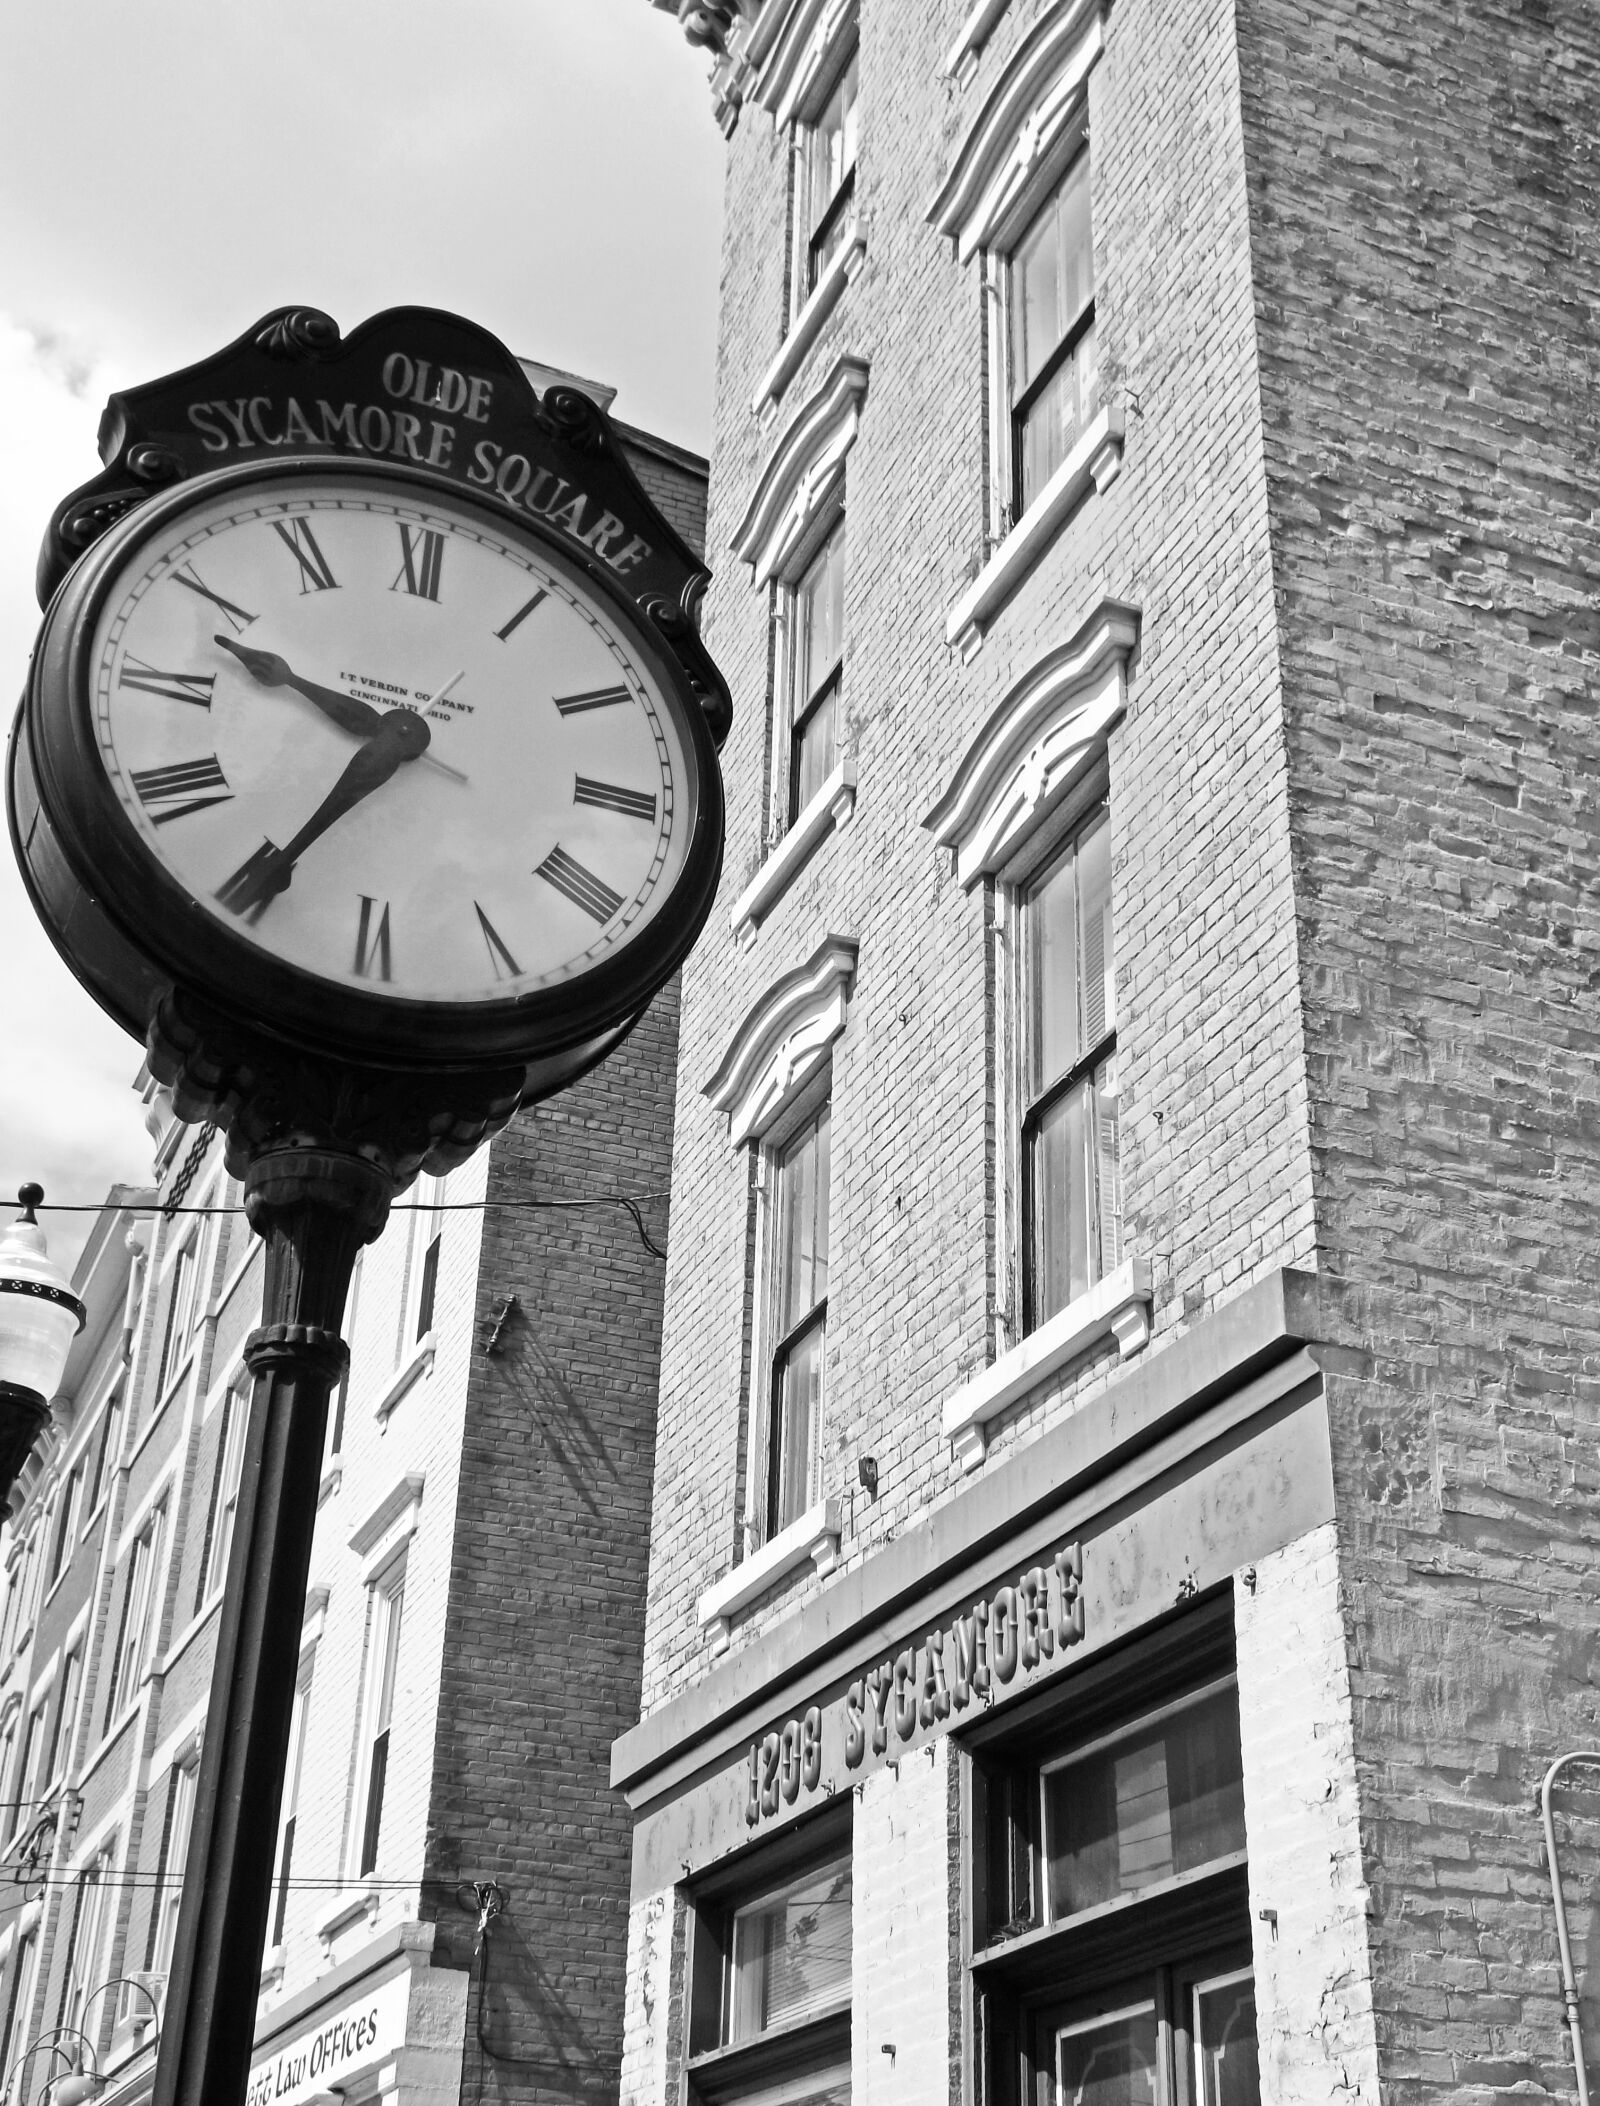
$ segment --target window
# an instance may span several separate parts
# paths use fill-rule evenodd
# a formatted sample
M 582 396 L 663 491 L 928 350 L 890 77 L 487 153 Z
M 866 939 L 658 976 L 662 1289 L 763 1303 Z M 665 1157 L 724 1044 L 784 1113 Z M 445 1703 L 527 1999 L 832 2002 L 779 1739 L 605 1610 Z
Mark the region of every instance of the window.
M 843 660 L 843 608 L 845 565 L 845 522 L 841 513 L 791 591 L 789 614 L 791 630 L 787 820 L 791 825 L 826 783 L 839 758 Z
M 165 1975 L 170 1969 L 176 1937 L 195 1802 L 198 1760 L 173 1767 L 171 1771 L 162 1846 L 146 1958 L 147 1969 Z
M 107 1724 L 116 1716 L 119 1704 L 130 1703 L 148 1664 L 156 1604 L 154 1580 L 164 1526 L 164 1509 L 158 1508 L 146 1523 L 129 1553 L 127 1578 L 107 1700 Z
M 7 1839 L 14 1835 L 19 1825 L 18 1801 L 21 1794 L 20 1777 L 13 1779 L 12 1760 L 15 1755 L 21 1703 L 13 1701 L 6 1713 L 4 1726 L 0 1733 L 0 1793 L 10 1792 L 15 1795 L 6 1800 L 7 1817 L 3 1828 Z M 4 2064 L 0 2059 L 0 2076 L 3 2076 Z
M 695 1897 L 691 1954 L 690 2097 L 704 2102 L 779 2100 L 803 2106 L 848 2106 L 853 1884 L 849 1829 L 835 1816 L 806 1824 L 759 1860 L 759 1870 L 742 1861 Z
M 1022 1725 L 996 1725 L 974 1752 L 973 1968 L 990 2106 L 1258 2106 L 1246 1869 L 1246 1840 L 1231 1618 L 1213 1611 L 1183 1619 L 1152 1649 L 1099 1665 Z
M 251 1397 L 248 1379 L 229 1386 L 222 1408 L 222 1421 L 213 1476 L 200 1584 L 196 1599 L 196 1612 L 226 1581 L 236 1516 Z
M 1020 892 L 1022 1089 L 1021 1156 L 1024 1219 L 1023 1286 L 1025 1326 L 1031 1331 L 1120 1263 L 1121 1219 L 1115 1048 L 1115 991 L 1109 821 L 1103 804 L 1062 851 Z
M 39 1934 L 36 1928 L 20 1940 L 12 1973 L 3 2034 L 0 2038 L 0 2079 L 8 2076 L 28 2040 L 38 1972 Z
M 773 1354 L 769 1414 L 766 1521 L 769 1539 L 805 1513 L 817 1499 L 828 1275 L 830 1107 L 826 1100 L 794 1136 L 770 1152 L 771 1198 L 770 1202 Z
M 298 1802 L 306 1735 L 314 1655 L 303 1662 L 294 1696 L 280 1818 L 277 1882 L 270 1941 L 273 1946 L 282 1945 L 292 1869 L 297 1821 Z
M 71 1472 L 59 1496 L 45 1584 L 48 1593 L 62 1574 L 70 1554 L 80 1516 L 84 1481 L 84 1465 L 81 1460 Z
M 12 1812 L 11 1833 L 13 1837 L 30 1826 L 39 1811 L 46 1703 L 42 1700 L 29 1715 L 24 1739 L 22 1764 L 18 1773 L 16 1801 Z
M 106 1404 L 101 1423 L 88 1502 L 88 1513 L 97 1511 L 108 1488 L 110 1476 L 117 1463 L 123 1410 L 123 1398 L 120 1388 L 113 1391 Z
M 1012 518 L 1019 517 L 1065 458 L 1098 406 L 1098 377 L 1095 347 L 1093 261 L 1090 216 L 1090 160 L 1085 146 L 1018 241 L 1006 268 L 1007 352 L 1010 425 Z
M 165 1397 L 170 1379 L 175 1376 L 184 1360 L 195 1318 L 199 1279 L 197 1239 L 192 1236 L 177 1251 L 173 1261 L 168 1293 L 167 1314 L 154 1394 L 158 1403 Z
M 78 1878 L 74 1894 L 68 1959 L 59 2022 L 62 2027 L 86 2032 L 91 1998 L 106 1984 L 105 1947 L 113 1913 L 113 1845 L 106 1844 Z
M 360 1837 L 356 1876 L 365 1878 L 376 1869 L 380 1841 L 403 1612 L 405 1573 L 403 1561 L 393 1574 L 373 1584 L 369 1639 L 367 1686 L 363 1705 L 358 1776 L 360 1795 L 355 1833 Z
M 407 1265 L 406 1313 L 396 1359 L 403 1359 L 433 1330 L 442 1244 L 442 1217 L 440 1210 L 445 1188 L 444 1178 L 421 1176 L 414 1187 L 416 1211 L 410 1216 L 411 1226 Z
M 852 50 L 810 123 L 799 124 L 795 133 L 796 225 L 804 233 L 797 261 L 794 307 L 797 311 L 843 245 L 854 221 L 854 194 L 858 139 L 859 55 Z
M 83 1644 L 81 1640 L 67 1655 L 62 1668 L 59 1701 L 56 1708 L 50 1748 L 45 1773 L 51 1788 L 64 1781 L 71 1763 L 82 1686 Z

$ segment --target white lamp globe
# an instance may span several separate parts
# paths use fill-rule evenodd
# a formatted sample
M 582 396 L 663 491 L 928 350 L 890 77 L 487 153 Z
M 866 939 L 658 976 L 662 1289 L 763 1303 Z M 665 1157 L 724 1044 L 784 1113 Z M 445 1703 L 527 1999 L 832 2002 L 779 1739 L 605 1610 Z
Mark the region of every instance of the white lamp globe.
M 44 1234 L 37 1223 L 34 1210 L 44 1197 L 41 1186 L 28 1183 L 18 1194 L 24 1213 L 0 1235 L 0 1388 L 30 1392 L 45 1408 L 60 1386 L 73 1342 L 85 1319 L 85 1310 L 62 1269 L 50 1259 Z

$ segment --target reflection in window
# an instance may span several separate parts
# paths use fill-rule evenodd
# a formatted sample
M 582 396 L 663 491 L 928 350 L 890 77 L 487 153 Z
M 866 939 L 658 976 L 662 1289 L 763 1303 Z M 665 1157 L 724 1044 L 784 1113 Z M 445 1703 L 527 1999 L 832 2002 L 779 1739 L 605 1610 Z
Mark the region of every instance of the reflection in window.
M 731 2007 L 726 2037 L 731 2041 L 745 2041 L 773 2027 L 802 2020 L 848 1995 L 850 1986 L 852 1878 L 850 1858 L 845 1854 L 734 1912 L 731 1960 Z
M 1157 2021 L 1153 2002 L 1148 2002 L 1055 2029 L 1055 2106 L 1156 2106 Z
M 1255 1997 L 1251 1972 L 1247 1969 L 1194 1985 L 1192 2027 L 1196 2061 L 1196 2089 L 1198 2106 L 1260 2106 Z
M 793 613 L 794 633 L 788 816 L 791 824 L 820 790 L 838 761 L 842 680 L 845 525 L 842 515 L 794 589 Z
M 813 289 L 844 240 L 854 217 L 853 203 L 859 127 L 859 57 L 853 52 L 812 125 L 802 134 L 806 221 L 808 226 L 804 292 Z
M 1081 152 L 1013 252 L 1010 268 L 1010 346 L 1014 516 L 1019 516 L 1064 458 L 1098 406 L 1098 373 L 1095 344 L 1093 262 L 1090 218 L 1089 154 Z
M 826 1102 L 814 1117 L 778 1154 L 773 1166 L 774 1352 L 768 1476 L 768 1533 L 775 1534 L 807 1510 L 816 1497 L 828 1281 L 828 1220 L 830 1169 L 830 1111 Z
M 1183 1704 L 1157 1724 L 1133 1728 L 1105 1744 L 1044 1771 L 1045 1827 L 1051 1918 L 1056 1921 L 1244 1849 L 1244 1812 L 1236 1695 L 1231 1686 Z

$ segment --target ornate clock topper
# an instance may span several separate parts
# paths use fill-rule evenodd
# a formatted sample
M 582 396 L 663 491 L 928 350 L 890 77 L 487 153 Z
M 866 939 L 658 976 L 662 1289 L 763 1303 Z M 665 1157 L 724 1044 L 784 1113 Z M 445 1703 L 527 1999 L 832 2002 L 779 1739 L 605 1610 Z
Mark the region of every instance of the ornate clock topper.
M 98 435 L 104 471 L 62 500 L 52 517 L 39 558 L 36 590 L 45 607 L 75 562 L 120 519 L 166 486 L 222 466 L 287 458 L 364 458 L 445 477 L 479 500 L 552 530 L 601 567 L 626 590 L 678 659 L 720 746 L 732 717 L 727 689 L 699 638 L 694 619 L 710 574 L 643 490 L 604 411 L 575 386 L 553 386 L 538 396 L 513 353 L 493 334 L 457 316 L 420 306 L 386 309 L 343 338 L 334 319 L 314 308 L 285 307 L 267 315 L 224 350 L 172 375 L 111 396 Z

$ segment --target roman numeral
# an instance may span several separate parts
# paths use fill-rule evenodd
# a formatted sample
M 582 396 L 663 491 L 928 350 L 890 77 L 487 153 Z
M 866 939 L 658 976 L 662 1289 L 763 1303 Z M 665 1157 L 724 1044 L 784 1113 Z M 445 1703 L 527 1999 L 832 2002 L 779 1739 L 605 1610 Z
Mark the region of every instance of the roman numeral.
M 301 595 L 336 588 L 337 583 L 307 521 L 303 517 L 296 516 L 288 520 L 272 522 L 275 531 L 299 565 Z
M 257 619 L 256 615 L 247 613 L 230 601 L 210 589 L 199 576 L 192 563 L 184 563 L 169 574 L 173 580 L 208 600 L 222 613 L 237 634 Z
M 540 589 L 512 616 L 505 625 L 494 633 L 499 640 L 507 640 L 514 631 L 548 596 L 547 590 Z
M 391 591 L 403 589 L 410 595 L 438 602 L 444 543 L 444 533 L 430 529 L 417 529 L 415 535 L 405 523 L 398 523 L 402 550 L 401 568 L 391 586 Z
M 519 978 L 523 971 L 478 903 L 474 900 L 474 907 L 496 979 L 504 977 Z
M 574 803 L 612 810 L 625 815 L 654 821 L 657 814 L 657 799 L 654 793 L 646 793 L 580 776 L 575 776 Z
M 216 675 L 189 675 L 181 672 L 159 670 L 130 655 L 125 657 L 120 677 L 120 685 L 162 697 L 209 709 Z
M 265 841 L 216 892 L 220 904 L 236 913 L 247 916 L 252 923 L 258 921 L 271 901 L 289 884 L 294 867 L 285 861 L 282 851 L 269 840 Z
M 623 905 L 623 896 L 608 886 L 558 845 L 534 872 L 598 922 L 605 923 Z
M 389 904 L 385 901 L 380 915 L 375 915 L 376 901 L 361 894 L 353 972 L 364 978 L 376 977 L 385 982 L 392 981 L 392 959 Z
M 625 684 L 554 698 L 556 708 L 564 716 L 626 703 L 633 699 L 631 691 Z
M 131 771 L 131 780 L 140 799 L 156 826 L 231 800 L 233 795 L 214 754 L 201 760 L 176 763 L 151 769 Z M 221 795 L 201 795 L 208 790 L 219 790 Z

